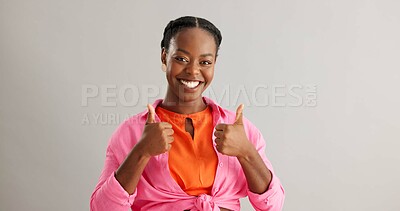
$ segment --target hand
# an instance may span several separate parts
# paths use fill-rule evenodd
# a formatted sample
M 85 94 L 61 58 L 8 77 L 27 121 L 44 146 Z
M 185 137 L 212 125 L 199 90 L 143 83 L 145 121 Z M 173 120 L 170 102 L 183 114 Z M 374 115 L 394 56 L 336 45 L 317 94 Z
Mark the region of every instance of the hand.
M 252 146 L 247 137 L 244 129 L 243 122 L 243 103 L 237 108 L 235 122 L 232 124 L 219 124 L 216 126 L 216 130 L 214 134 L 216 137 L 215 141 L 216 143 L 216 149 L 221 153 L 230 156 L 243 157 L 247 155 Z
M 142 149 L 145 155 L 154 156 L 167 152 L 171 149 L 171 144 L 174 140 L 173 135 L 174 132 L 170 123 L 166 122 L 155 122 L 155 110 L 152 105 L 148 104 L 148 114 L 145 127 L 139 144 L 142 144 Z

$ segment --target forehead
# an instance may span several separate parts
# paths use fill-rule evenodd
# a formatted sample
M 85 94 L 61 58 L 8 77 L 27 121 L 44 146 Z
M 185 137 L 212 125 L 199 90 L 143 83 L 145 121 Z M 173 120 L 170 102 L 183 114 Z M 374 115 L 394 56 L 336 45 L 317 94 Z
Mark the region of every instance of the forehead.
M 194 54 L 197 53 L 203 54 L 206 53 L 211 53 L 215 55 L 217 49 L 216 44 L 214 39 L 215 39 L 209 32 L 200 28 L 189 28 L 181 31 L 174 36 L 171 40 L 170 46 L 170 50 L 174 51 L 178 49 L 182 49 L 189 52 Z

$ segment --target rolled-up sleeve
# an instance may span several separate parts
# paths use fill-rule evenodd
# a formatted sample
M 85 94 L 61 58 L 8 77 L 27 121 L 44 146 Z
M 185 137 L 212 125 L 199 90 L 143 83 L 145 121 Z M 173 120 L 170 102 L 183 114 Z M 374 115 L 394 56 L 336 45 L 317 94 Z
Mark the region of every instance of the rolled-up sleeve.
M 249 190 L 248 189 L 248 194 L 249 200 L 255 209 L 255 210 L 262 211 L 278 211 L 282 210 L 284 201 L 284 190 L 278 178 L 274 176 L 273 172 L 272 175 L 272 179 L 270 183 L 269 187 L 267 191 L 261 194 L 254 193 Z
M 105 164 L 98 183 L 91 197 L 90 203 L 90 207 L 91 211 L 111 211 L 109 210 L 118 211 L 123 211 L 130 210 L 137 193 L 136 189 L 132 195 L 129 195 L 115 178 L 115 172 L 119 166 L 119 165 L 109 145 L 107 149 L 106 158 Z

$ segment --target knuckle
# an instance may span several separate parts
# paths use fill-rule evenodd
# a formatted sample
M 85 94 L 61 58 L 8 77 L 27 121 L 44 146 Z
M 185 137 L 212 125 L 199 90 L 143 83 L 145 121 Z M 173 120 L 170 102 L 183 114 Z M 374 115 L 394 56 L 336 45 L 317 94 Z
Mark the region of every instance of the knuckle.
M 157 125 L 159 129 L 163 129 L 163 124 L 161 123 L 157 123 Z

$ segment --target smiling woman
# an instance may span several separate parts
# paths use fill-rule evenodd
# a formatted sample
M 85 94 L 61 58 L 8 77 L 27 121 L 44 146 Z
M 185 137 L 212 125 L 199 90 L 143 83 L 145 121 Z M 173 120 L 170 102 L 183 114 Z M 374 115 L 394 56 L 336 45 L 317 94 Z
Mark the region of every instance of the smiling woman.
M 101 211 L 137 210 L 240 210 L 239 199 L 248 196 L 255 210 L 282 210 L 284 198 L 284 190 L 269 161 L 265 155 L 265 142 L 259 130 L 249 121 L 242 116 L 243 105 L 240 105 L 235 113 L 221 107 L 209 98 L 203 97 L 203 93 L 212 81 L 219 48 L 222 38 L 220 31 L 211 23 L 205 19 L 194 17 L 182 17 L 172 21 L 166 26 L 161 44 L 161 61 L 168 83 L 168 88 L 164 99 L 160 99 L 148 106 L 148 110 L 134 116 L 122 123 L 112 136 L 107 151 L 105 166 L 91 198 L 91 210 Z

